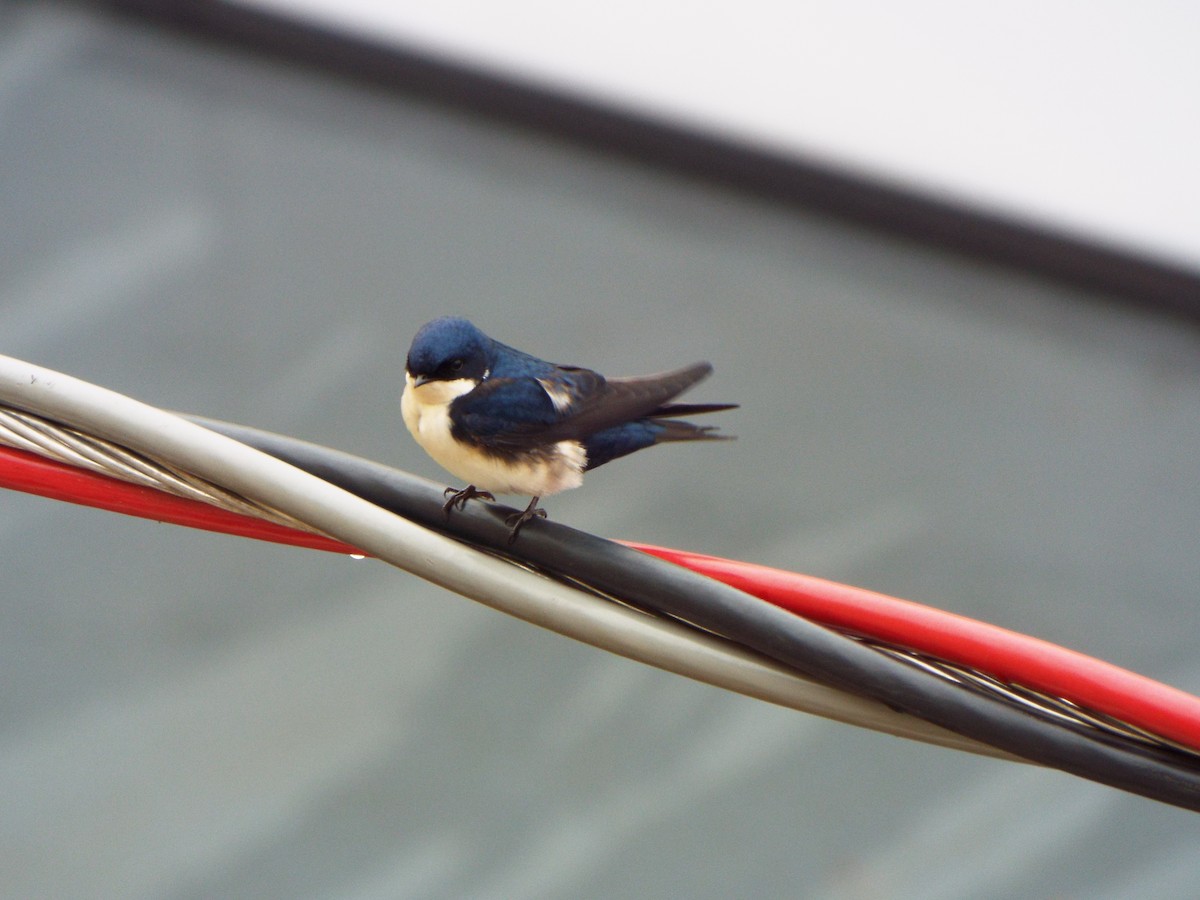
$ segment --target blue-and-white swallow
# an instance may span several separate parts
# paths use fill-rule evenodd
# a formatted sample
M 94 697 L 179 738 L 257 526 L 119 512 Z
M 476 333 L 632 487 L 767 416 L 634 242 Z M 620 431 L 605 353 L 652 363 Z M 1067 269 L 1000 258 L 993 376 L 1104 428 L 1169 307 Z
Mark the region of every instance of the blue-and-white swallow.
M 678 417 L 737 408 L 737 404 L 681 404 L 668 402 L 710 374 L 713 366 L 703 361 L 675 371 L 642 377 L 608 378 L 585 368 L 553 364 L 493 340 L 464 318 L 442 317 L 425 324 L 415 335 L 406 361 L 406 383 L 402 398 L 403 421 L 418 443 L 445 469 L 468 484 L 464 489 L 447 488 L 446 514 L 476 497 L 494 501 L 493 492 L 533 497 L 525 511 L 509 517 L 510 543 L 525 522 L 547 514 L 537 505 L 542 497 L 580 486 L 585 472 L 625 455 L 663 442 L 723 439 L 712 426 L 697 426 Z

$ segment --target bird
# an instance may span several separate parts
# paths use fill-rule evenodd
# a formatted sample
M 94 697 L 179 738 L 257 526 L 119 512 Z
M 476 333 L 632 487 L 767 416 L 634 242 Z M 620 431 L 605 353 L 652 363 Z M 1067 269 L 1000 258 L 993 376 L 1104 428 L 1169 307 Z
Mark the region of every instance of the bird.
M 419 445 L 448 472 L 467 483 L 465 488 L 446 488 L 445 515 L 474 499 L 493 501 L 498 493 L 533 497 L 524 511 L 507 517 L 510 545 L 527 522 L 547 515 L 539 505 L 542 498 L 581 485 L 584 473 L 630 453 L 664 442 L 729 440 L 712 426 L 697 426 L 679 417 L 736 409 L 738 404 L 685 404 L 668 402 L 712 373 L 711 363 L 699 362 L 676 370 L 641 377 L 609 378 L 587 368 L 552 363 L 490 338 L 466 318 L 443 315 L 418 329 L 408 351 L 401 407 L 403 421 Z

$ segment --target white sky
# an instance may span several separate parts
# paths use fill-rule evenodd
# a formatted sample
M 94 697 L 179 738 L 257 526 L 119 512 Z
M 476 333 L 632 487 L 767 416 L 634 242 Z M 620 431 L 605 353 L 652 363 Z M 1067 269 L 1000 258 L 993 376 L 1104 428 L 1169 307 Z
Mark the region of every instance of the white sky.
M 384 42 L 399 40 L 538 84 L 546 84 L 709 131 L 734 135 L 787 152 L 803 152 L 906 184 L 1200 268 L 1200 3 L 1178 0 L 1070 2 L 1065 0 L 1016 0 L 985 4 L 931 0 L 822 2 L 742 0 L 736 4 L 666 0 L 611 0 L 601 5 L 542 0 L 405 2 L 378 0 L 240 0 L 292 14 Z

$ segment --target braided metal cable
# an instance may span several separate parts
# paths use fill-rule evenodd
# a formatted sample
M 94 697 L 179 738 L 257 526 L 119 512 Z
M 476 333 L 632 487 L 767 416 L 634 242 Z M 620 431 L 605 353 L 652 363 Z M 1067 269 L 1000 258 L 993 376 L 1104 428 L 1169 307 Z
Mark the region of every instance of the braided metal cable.
M 978 669 L 949 661 L 925 653 L 860 636 L 854 636 L 856 640 L 900 660 L 950 681 L 1024 708 L 1044 717 L 1105 733 L 1117 738 L 1155 748 L 1183 754 L 1200 761 L 1200 751 L 1144 729 L 1102 712 L 1085 707 L 1066 699 L 1013 682 L 1002 681 Z
M 177 496 L 206 503 L 225 510 L 312 533 L 320 533 L 311 526 L 268 506 L 255 502 L 197 476 L 130 450 L 108 440 L 82 432 L 58 422 L 0 404 L 0 443 L 17 449 L 126 482 L 162 491 Z

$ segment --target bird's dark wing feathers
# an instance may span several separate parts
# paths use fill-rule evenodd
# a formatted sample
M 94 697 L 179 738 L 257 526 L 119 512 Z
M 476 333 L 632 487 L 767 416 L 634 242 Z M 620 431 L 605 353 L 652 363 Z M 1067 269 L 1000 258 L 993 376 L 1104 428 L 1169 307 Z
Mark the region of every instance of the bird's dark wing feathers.
M 701 362 L 672 372 L 640 377 L 607 379 L 591 370 L 559 366 L 539 377 L 491 378 L 452 403 L 452 415 L 459 423 L 464 437 L 498 448 L 517 450 L 567 440 L 581 440 L 607 428 L 641 418 L 656 418 L 715 411 L 732 407 L 726 404 L 664 404 L 711 373 L 711 364 Z
M 589 389 L 578 394 L 561 419 L 542 433 L 539 438 L 546 441 L 579 440 L 610 427 L 656 414 L 665 402 L 681 393 L 711 373 L 712 367 L 707 363 L 698 363 L 672 372 L 640 377 L 605 379 L 601 378 L 589 385 Z
M 453 432 L 457 438 L 493 446 L 509 446 L 514 450 L 533 444 L 529 440 L 509 441 L 514 434 L 534 434 L 554 424 L 560 416 L 542 385 L 532 377 L 501 378 L 493 377 L 479 384 L 474 390 L 454 400 L 450 407 Z

